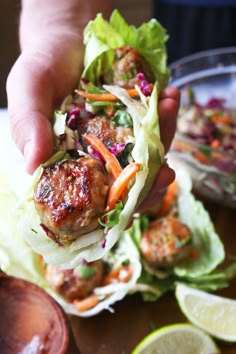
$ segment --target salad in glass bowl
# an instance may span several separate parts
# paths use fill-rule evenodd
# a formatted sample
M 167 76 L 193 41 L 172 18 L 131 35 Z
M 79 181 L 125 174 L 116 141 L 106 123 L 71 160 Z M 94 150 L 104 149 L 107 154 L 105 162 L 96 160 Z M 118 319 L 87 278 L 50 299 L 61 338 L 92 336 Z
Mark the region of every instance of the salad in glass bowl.
M 215 201 L 231 207 L 236 207 L 236 48 L 224 48 L 200 53 L 186 57 L 171 65 L 171 77 L 170 84 L 179 88 L 181 92 L 181 104 L 177 124 L 177 131 L 174 140 L 172 144 L 170 153 L 182 161 L 188 168 L 192 176 L 194 189 L 199 193 Z

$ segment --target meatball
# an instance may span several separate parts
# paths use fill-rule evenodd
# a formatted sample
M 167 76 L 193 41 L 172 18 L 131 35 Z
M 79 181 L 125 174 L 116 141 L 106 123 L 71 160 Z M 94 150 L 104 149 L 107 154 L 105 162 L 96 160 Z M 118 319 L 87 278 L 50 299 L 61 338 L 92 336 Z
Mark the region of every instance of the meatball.
M 144 232 L 143 232 L 140 245 L 141 252 L 143 256 L 149 264 L 156 266 L 169 266 L 173 265 L 179 261 L 188 257 L 192 249 L 192 245 L 191 240 L 192 239 L 191 232 L 187 226 L 174 217 L 170 216 L 163 218 L 150 222 L 148 229 Z
M 123 46 L 115 50 L 115 58 L 113 64 L 113 68 L 112 75 L 109 73 L 104 76 L 105 83 L 111 83 L 127 89 L 133 88 L 139 82 L 136 77 L 138 73 L 143 72 L 148 82 L 154 82 L 155 80 L 154 76 L 149 67 L 149 65 L 145 59 L 140 54 L 136 49 L 128 46 Z
M 109 147 L 115 143 L 125 143 L 129 136 L 133 136 L 133 132 L 131 128 L 127 128 L 122 126 L 116 126 L 112 119 L 105 116 L 97 116 L 88 120 L 80 119 L 78 121 L 78 134 L 82 139 L 83 134 L 88 133 L 97 136 L 101 140 L 102 140 L 105 145 Z M 87 145 L 83 140 L 82 143 L 83 145 Z
M 103 278 L 103 264 L 102 260 L 98 260 L 93 262 L 81 264 L 74 269 L 61 269 L 57 267 L 52 265 L 48 265 L 46 269 L 46 278 L 50 286 L 67 301 L 71 302 L 75 300 L 83 299 L 89 295 L 90 295 L 94 288 L 98 286 L 101 282 Z
M 96 136 L 101 140 L 108 146 L 115 143 L 116 138 L 116 134 L 114 121 L 113 123 L 111 119 L 109 119 L 104 116 L 98 116 L 87 120 L 81 119 L 78 120 L 78 135 L 82 137 L 84 133 L 89 133 Z M 85 144 L 84 141 L 83 144 Z
M 105 209 L 108 191 L 107 176 L 105 172 L 97 160 L 87 157 L 83 157 L 76 160 L 68 160 L 45 167 L 42 175 L 35 188 L 34 195 L 34 201 L 36 210 L 40 217 L 41 223 L 44 229 L 47 229 L 59 239 L 65 241 L 78 238 L 81 235 L 89 232 L 97 228 L 98 224 L 98 218 L 102 216 Z

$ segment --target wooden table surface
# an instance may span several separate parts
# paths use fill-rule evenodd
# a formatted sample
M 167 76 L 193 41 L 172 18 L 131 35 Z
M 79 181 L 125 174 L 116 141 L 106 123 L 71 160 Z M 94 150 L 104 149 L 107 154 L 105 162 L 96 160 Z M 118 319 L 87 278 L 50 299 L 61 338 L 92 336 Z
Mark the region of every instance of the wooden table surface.
M 153 330 L 165 325 L 187 321 L 181 312 L 176 301 L 173 293 L 168 293 L 156 302 L 144 303 L 138 294 L 128 296 L 123 300 L 114 305 L 115 313 L 104 312 L 92 318 L 79 318 L 71 316 L 69 319 L 77 346 L 80 354 L 129 354 L 135 346 L 142 338 Z M 236 260 L 236 211 L 232 209 L 220 206 L 208 201 L 204 201 L 204 205 L 209 212 L 214 223 L 216 230 L 220 236 L 224 243 L 227 257 L 232 255 Z M 227 288 L 216 293 L 236 300 L 236 278 Z M 229 344 L 216 341 L 223 354 L 236 354 L 236 344 Z

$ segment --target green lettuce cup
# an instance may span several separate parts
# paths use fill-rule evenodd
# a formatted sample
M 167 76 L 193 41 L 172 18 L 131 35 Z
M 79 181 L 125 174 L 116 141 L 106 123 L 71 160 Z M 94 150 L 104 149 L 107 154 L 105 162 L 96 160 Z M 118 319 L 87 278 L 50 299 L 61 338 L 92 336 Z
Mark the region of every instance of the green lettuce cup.
M 53 126 L 56 142 L 56 153 L 50 159 L 36 170 L 28 193 L 18 206 L 17 221 L 20 233 L 35 252 L 43 256 L 46 263 L 69 269 L 75 268 L 82 259 L 88 262 L 100 259 L 112 249 L 127 226 L 134 212 L 148 193 L 164 161 L 165 150 L 160 138 L 158 110 L 159 91 L 166 85 L 169 73 L 166 64 L 166 51 L 165 44 L 167 37 L 165 29 L 155 20 L 151 20 L 138 28 L 128 25 L 116 9 L 108 22 L 100 14 L 88 24 L 84 31 L 85 54 L 83 71 L 80 82 L 81 87 L 73 94 L 67 96 L 60 109 L 55 111 Z M 153 81 L 149 84 L 143 72 L 139 73 L 137 84 L 130 90 L 115 84 L 101 84 L 100 79 L 104 69 L 111 70 L 116 48 L 123 46 L 134 48 L 148 64 L 154 76 Z M 114 133 L 118 140 L 112 141 Z
M 182 283 L 190 286 L 208 291 L 214 291 L 228 286 L 230 281 L 236 274 L 236 264 L 233 263 L 227 267 L 222 266 L 225 259 L 225 253 L 224 246 L 219 236 L 216 232 L 213 224 L 207 211 L 204 207 L 201 201 L 197 200 L 191 192 L 192 185 L 189 175 L 183 166 L 175 163 L 176 179 L 178 188 L 177 196 L 173 199 L 173 203 L 171 211 L 172 215 L 158 216 L 162 223 L 165 218 L 172 218 L 173 212 L 179 223 L 190 230 L 191 238 L 189 238 L 188 243 L 191 247 L 190 251 L 184 258 L 174 261 L 166 266 L 155 264 L 151 264 L 144 255 L 141 248 L 141 241 L 145 230 L 148 230 L 148 226 L 152 221 L 137 215 L 131 228 L 126 231 L 134 241 L 139 252 L 142 265 L 142 273 L 136 285 L 136 290 L 141 292 L 145 301 L 152 301 L 157 299 L 168 291 L 174 290 L 177 284 Z M 179 244 L 175 244 L 177 251 L 184 251 L 184 243 L 179 240 Z M 161 236 L 167 238 L 171 241 L 172 234 L 164 235 Z

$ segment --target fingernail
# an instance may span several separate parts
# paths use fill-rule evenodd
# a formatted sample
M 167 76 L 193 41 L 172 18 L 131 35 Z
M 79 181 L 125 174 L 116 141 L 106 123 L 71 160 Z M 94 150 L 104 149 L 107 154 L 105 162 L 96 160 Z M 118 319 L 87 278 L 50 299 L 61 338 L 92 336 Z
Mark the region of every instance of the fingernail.
M 32 145 L 31 142 L 27 142 L 24 148 L 24 156 L 26 160 L 27 160 L 27 159 L 31 154 L 32 149 Z
M 31 174 L 32 174 L 31 162 L 32 158 L 32 149 L 33 149 L 31 141 L 27 142 L 24 148 L 24 156 L 26 171 Z

